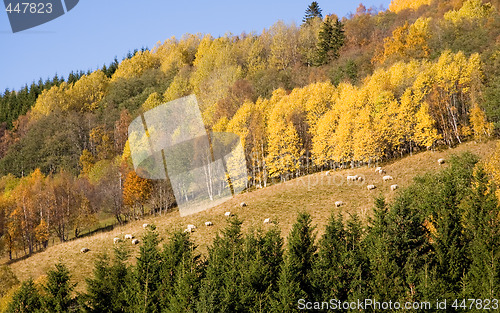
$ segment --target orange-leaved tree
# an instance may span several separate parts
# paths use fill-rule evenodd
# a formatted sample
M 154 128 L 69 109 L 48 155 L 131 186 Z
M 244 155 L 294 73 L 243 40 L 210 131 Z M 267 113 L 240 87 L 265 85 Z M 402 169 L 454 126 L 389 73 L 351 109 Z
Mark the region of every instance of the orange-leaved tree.
M 144 206 L 151 195 L 152 186 L 150 181 L 146 179 L 142 178 L 137 175 L 135 171 L 132 171 L 127 174 L 124 184 L 123 193 L 123 200 L 124 204 L 129 206 L 133 209 L 140 207 L 142 216 L 144 214 Z M 135 209 L 133 213 L 135 216 Z

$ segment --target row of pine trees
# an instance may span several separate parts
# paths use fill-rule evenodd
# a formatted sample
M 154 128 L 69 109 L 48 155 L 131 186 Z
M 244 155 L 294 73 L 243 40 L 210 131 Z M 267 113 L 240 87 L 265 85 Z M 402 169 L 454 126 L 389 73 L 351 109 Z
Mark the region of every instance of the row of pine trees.
M 162 241 L 153 225 L 145 233 L 135 265 L 129 265 L 129 257 L 125 246 L 116 247 L 114 256 L 103 255 L 96 261 L 93 276 L 87 279 L 85 292 L 73 298 L 71 278 L 64 265 L 58 264 L 54 270 L 49 271 L 46 283 L 37 286 L 30 280 L 23 283 L 10 302 L 7 312 L 69 312 L 73 311 L 94 312 L 293 312 L 298 310 L 299 299 L 306 301 L 354 301 L 366 299 L 398 302 L 429 301 L 434 305 L 437 299 L 498 299 L 500 290 L 500 225 L 498 221 L 500 209 L 493 185 L 488 182 L 488 175 L 476 156 L 466 153 L 451 158 L 449 167 L 439 172 L 418 177 L 410 187 L 401 191 L 391 204 L 380 197 L 375 199 L 373 215 L 367 226 L 355 215 L 344 215 L 333 209 L 329 222 L 320 236 L 308 212 L 300 212 L 285 242 L 277 225 L 265 231 L 257 230 L 244 234 L 241 229 L 242 221 L 235 217 L 231 218 L 227 226 L 214 240 L 206 256 L 200 255 L 188 233 L 176 232 L 160 247 Z M 449 304 L 448 312 L 457 311 Z

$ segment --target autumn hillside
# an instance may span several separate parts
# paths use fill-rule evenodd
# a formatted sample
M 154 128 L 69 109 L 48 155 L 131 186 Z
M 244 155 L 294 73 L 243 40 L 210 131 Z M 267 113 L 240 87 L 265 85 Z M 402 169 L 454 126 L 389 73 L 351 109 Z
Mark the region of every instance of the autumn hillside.
M 393 0 L 388 10 L 382 11 L 360 5 L 344 18 L 321 10 L 321 3 L 304 4 L 305 16 L 297 16 L 297 24 L 280 21 L 257 33 L 228 34 L 220 37 L 199 33 L 161 40 L 153 48 L 137 50 L 96 70 L 82 71 L 35 82 L 18 90 L 5 90 L 0 96 L 0 259 L 6 261 L 20 279 L 40 276 L 59 259 L 67 264 L 83 291 L 83 279 L 91 274 L 94 258 L 101 252 L 111 250 L 114 237 L 130 233 L 141 237 L 143 222 L 155 223 L 162 235 L 190 224 L 199 226 L 192 236 L 203 252 L 215 234 L 225 224 L 223 212 L 235 212 L 244 220 L 243 229 L 263 226 L 263 219 L 269 218 L 280 226 L 283 236 L 287 236 L 298 210 L 308 210 L 322 231 L 335 201 L 345 201 L 342 212 L 357 212 L 364 222 L 371 213 L 374 195 L 381 193 L 392 199 L 389 185 L 408 186 L 415 175 L 438 169 L 437 159 L 456 152 L 469 150 L 486 159 L 500 135 L 500 6 L 498 1 L 468 0 Z M 147 180 L 133 165 L 128 129 L 130 124 L 144 112 L 179 98 L 195 94 L 206 131 L 234 133 L 240 137 L 245 156 L 248 181 L 246 192 L 215 208 L 183 219 L 178 216 L 173 189 L 168 180 Z M 500 164 L 491 163 L 487 180 L 500 186 Z M 383 183 L 372 169 L 380 163 L 395 180 Z M 344 177 L 350 173 L 364 175 L 366 179 L 360 184 L 346 184 Z M 187 183 L 180 187 L 183 194 L 206 193 Z M 399 296 L 412 292 L 402 288 L 393 292 Z M 206 178 L 208 196 L 213 188 L 211 179 Z M 324 176 L 327 169 L 342 176 Z M 81 247 L 89 247 L 90 253 L 79 254 Z M 370 182 L 377 186 L 372 192 L 365 187 Z M 206 220 L 214 222 L 214 227 L 203 227 Z M 111 224 L 115 227 L 112 232 L 101 232 Z M 446 273 L 445 265 L 435 273 Z M 470 178 L 472 170 L 462 175 Z M 249 205 L 241 208 L 239 202 Z
M 209 210 L 186 217 L 180 217 L 178 212 L 171 212 L 165 215 L 131 223 L 114 229 L 114 230 L 51 247 L 24 260 L 15 262 L 9 266 L 20 280 L 42 277 L 58 260 L 67 265 L 78 285 L 77 290 L 83 291 L 85 287 L 84 279 L 91 276 L 96 258 L 100 254 L 105 253 L 112 254 L 113 246 L 113 238 L 118 237 L 123 239 L 125 234 L 132 234 L 140 239 L 144 231 L 142 223 L 151 223 L 157 226 L 161 237 L 166 239 L 176 230 L 184 230 L 189 223 L 198 226 L 191 236 L 201 252 L 205 255 L 207 247 L 212 241 L 216 233 L 228 225 L 224 212 L 230 211 L 243 220 L 243 231 L 260 228 L 267 229 L 274 226 L 263 224 L 264 219 L 268 218 L 280 228 L 282 236 L 286 237 L 299 212 L 304 210 L 310 213 L 321 235 L 332 211 L 342 212 L 348 218 L 349 214 L 357 213 L 365 223 L 371 215 L 375 197 L 382 194 L 390 201 L 396 193 L 390 191 L 390 185 L 395 184 L 403 188 L 411 184 L 413 177 L 429 172 L 435 172 L 447 166 L 446 164 L 441 166 L 436 162 L 440 158 L 448 159 L 450 155 L 469 151 L 483 158 L 489 157 L 495 148 L 496 140 L 484 143 L 470 143 L 461 145 L 457 148 L 434 152 L 430 151 L 419 153 L 386 165 L 383 168 L 394 177 L 393 181 L 384 183 L 380 174 L 375 173 L 373 168 L 364 167 L 353 170 L 342 170 L 334 172 L 332 176 L 325 176 L 325 172 L 310 175 L 255 191 L 241 194 L 230 201 Z M 345 179 L 347 174 L 356 174 L 365 177 L 365 182 L 348 184 Z M 138 256 L 139 247 L 131 245 L 129 240 L 121 243 L 129 248 L 133 256 Z M 343 207 L 335 208 L 334 202 L 340 200 L 346 203 Z M 365 187 L 369 184 L 374 184 L 377 188 L 369 192 Z M 90 252 L 81 255 L 80 249 L 84 247 L 90 248 Z M 203 226 L 205 221 L 212 221 L 214 225 L 210 227 Z M 240 202 L 244 202 L 249 206 L 241 208 Z M 129 260 L 135 262 L 133 257 Z

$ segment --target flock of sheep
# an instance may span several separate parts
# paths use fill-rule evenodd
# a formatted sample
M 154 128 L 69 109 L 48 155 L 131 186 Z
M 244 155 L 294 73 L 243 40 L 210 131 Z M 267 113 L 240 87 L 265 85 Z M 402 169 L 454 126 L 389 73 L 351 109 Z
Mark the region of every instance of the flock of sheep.
M 375 172 L 379 174 L 384 176 L 382 178 L 383 182 L 385 182 L 393 180 L 393 177 L 389 175 L 384 175 L 386 172 L 382 167 L 376 167 Z M 347 175 L 347 182 L 353 182 L 357 181 L 361 182 L 365 179 L 363 177 L 356 175 Z M 134 238 L 133 234 L 126 234 L 124 237 L 125 240 L 131 240 L 131 244 L 136 245 L 140 242 L 139 240 Z M 188 224 L 184 232 L 192 233 L 196 229 L 196 225 Z M 345 204 L 343 201 L 335 201 L 335 207 L 339 207 Z M 400 187 L 396 184 L 390 185 L 390 190 L 394 191 Z M 114 244 L 117 244 L 123 240 L 116 236 L 113 240 Z M 376 185 L 371 184 L 366 186 L 368 190 L 376 189 Z M 206 221 L 204 226 L 209 227 L 214 225 L 211 221 Z M 91 250 L 87 248 L 83 248 L 79 251 L 82 253 L 86 253 Z M 440 158 L 437 162 L 441 165 L 445 163 L 445 159 Z M 224 213 L 225 217 L 230 217 L 233 215 L 230 211 Z M 266 224 L 271 223 L 270 218 L 266 218 L 263 223 Z M 240 203 L 240 207 L 245 207 L 248 205 L 244 202 Z M 146 223 L 142 225 L 144 229 L 148 228 L 149 224 Z M 330 175 L 330 171 L 326 171 L 325 175 Z
M 361 182 L 365 179 L 361 176 L 355 175 L 347 175 L 346 180 L 347 178 L 347 182 L 355 182 L 357 181 Z M 381 167 L 375 167 L 375 172 L 382 175 L 386 174 L 386 171 Z M 386 175 L 381 178 L 384 182 L 388 181 L 393 180 L 393 177 L 389 175 Z M 345 204 L 343 201 L 336 201 L 335 203 L 335 207 L 339 207 Z M 371 190 L 376 189 L 376 185 L 370 184 L 366 186 L 368 190 Z M 390 186 L 391 191 L 395 191 L 399 186 L 396 184 L 394 184 Z M 330 171 L 328 171 L 324 174 L 329 175 L 330 175 Z
M 131 234 L 127 234 L 124 236 L 124 240 L 131 240 L 131 242 L 134 246 L 140 242 L 139 239 L 134 239 L 134 236 Z M 183 231 L 190 233 L 195 231 L 196 227 L 195 225 L 189 224 L 188 224 L 186 229 Z M 113 238 L 113 243 L 116 244 L 122 242 L 122 239 L 118 237 L 114 237 L 116 238 Z M 207 221 L 204 223 L 206 227 L 214 226 L 213 225 L 212 221 Z M 90 251 L 91 250 L 87 248 L 83 248 L 79 251 L 82 253 L 86 253 Z M 233 215 L 230 211 L 224 213 L 225 217 L 229 217 L 233 216 Z M 271 219 L 270 218 L 266 218 L 263 223 L 266 224 L 271 223 Z M 239 204 L 241 207 L 245 207 L 248 205 L 244 202 L 243 202 Z M 150 225 L 146 223 L 142 225 L 144 229 L 148 228 Z
M 389 175 L 384 175 L 387 172 L 381 167 L 375 167 L 375 172 L 384 176 L 382 178 L 383 182 L 385 182 L 393 180 L 393 177 Z M 353 182 L 358 181 L 362 182 L 364 179 L 363 177 L 356 175 L 348 175 L 347 178 L 347 182 Z M 394 184 L 390 186 L 390 191 L 394 191 L 400 187 L 396 184 Z M 344 201 L 336 201 L 335 203 L 335 207 L 340 207 L 340 206 L 344 205 Z M 368 190 L 372 190 L 377 188 L 375 185 L 371 184 L 366 186 Z M 445 163 L 445 159 L 440 158 L 437 162 L 438 162 L 439 166 Z M 330 171 L 328 171 L 324 174 L 329 175 L 330 175 Z

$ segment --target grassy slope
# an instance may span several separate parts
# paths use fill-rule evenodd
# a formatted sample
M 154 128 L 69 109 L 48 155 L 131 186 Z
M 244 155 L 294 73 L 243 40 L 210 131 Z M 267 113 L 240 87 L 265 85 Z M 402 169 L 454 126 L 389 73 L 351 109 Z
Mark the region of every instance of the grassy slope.
M 74 280 L 78 282 L 77 291 L 83 291 L 85 287 L 84 279 L 91 276 L 96 256 L 103 252 L 112 253 L 113 237 L 122 237 L 129 232 L 139 238 L 143 234 L 142 223 L 155 223 L 162 237 L 166 237 L 173 230 L 185 228 L 187 224 L 194 224 L 198 229 L 191 235 L 199 247 L 201 252 L 205 252 L 209 244 L 219 229 L 226 226 L 224 212 L 229 211 L 237 214 L 243 221 L 243 231 L 259 227 L 266 228 L 274 226 L 261 223 L 266 218 L 270 218 L 280 226 L 283 237 L 288 234 L 299 210 L 307 210 L 311 215 L 320 235 L 333 209 L 346 213 L 357 213 L 365 220 L 370 215 L 374 197 L 382 193 L 390 200 L 396 194 L 390 191 L 390 184 L 397 184 L 401 187 L 408 186 L 415 175 L 440 169 L 437 158 L 447 158 L 450 154 L 470 151 L 484 158 L 490 155 L 497 142 L 492 141 L 485 143 L 466 143 L 456 148 L 439 152 L 427 151 L 384 165 L 387 175 L 392 175 L 395 180 L 383 183 L 381 175 L 375 174 L 373 168 L 365 168 L 337 171 L 331 176 L 326 176 L 322 172 L 252 192 L 241 194 L 229 201 L 206 211 L 185 217 L 180 217 L 178 212 L 172 212 L 165 215 L 131 223 L 117 228 L 110 232 L 102 233 L 51 247 L 26 259 L 9 265 L 21 281 L 31 276 L 35 279 L 41 276 L 59 260 L 68 265 Z M 366 176 L 363 183 L 346 183 L 345 176 L 352 173 Z M 132 263 L 139 250 L 139 246 L 131 246 L 129 240 L 123 243 L 130 247 Z M 333 203 L 339 200 L 345 202 L 345 206 L 335 209 Z M 86 254 L 79 254 L 81 247 L 88 247 L 91 251 Z M 204 227 L 204 221 L 212 220 L 214 227 Z M 365 187 L 369 184 L 377 185 L 377 189 L 370 191 Z M 240 207 L 238 203 L 247 202 L 247 207 Z

